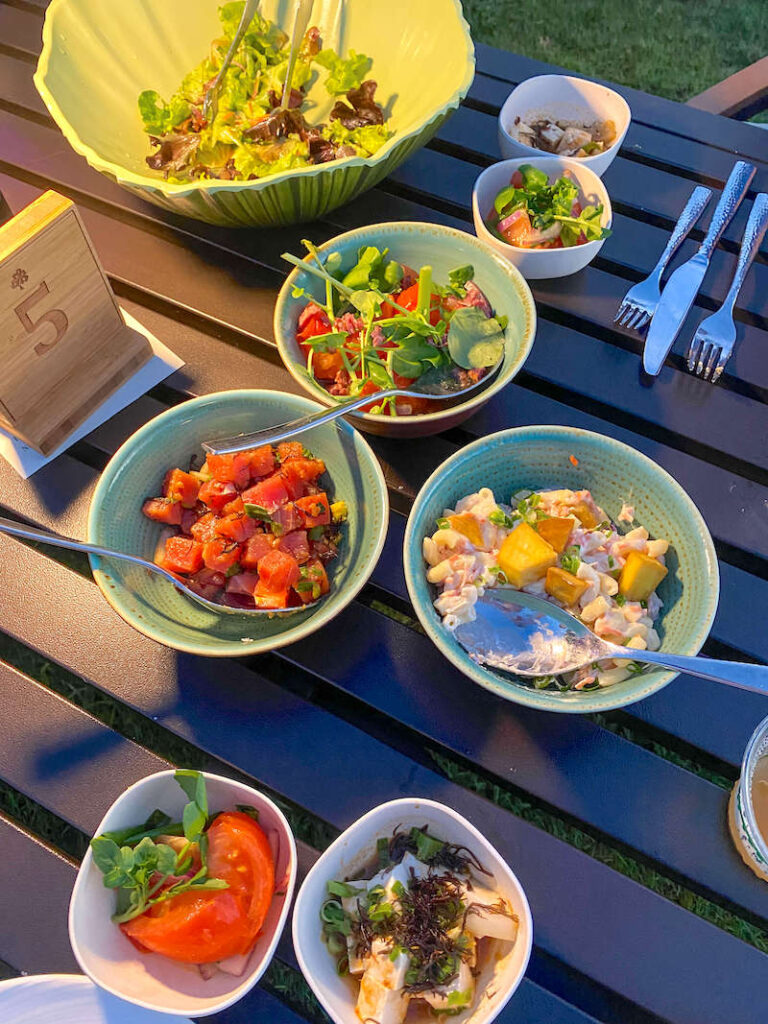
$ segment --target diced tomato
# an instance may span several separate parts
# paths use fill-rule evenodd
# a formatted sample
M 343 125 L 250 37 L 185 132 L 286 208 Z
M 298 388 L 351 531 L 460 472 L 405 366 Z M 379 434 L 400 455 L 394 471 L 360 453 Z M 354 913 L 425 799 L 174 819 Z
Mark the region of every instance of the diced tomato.
M 216 527 L 219 520 L 214 512 L 208 512 L 199 518 L 196 523 L 192 525 L 190 532 L 197 541 L 204 543 L 217 537 L 217 532 Z
M 519 189 L 523 188 L 524 183 L 524 179 L 523 175 L 520 170 L 515 170 L 511 176 L 510 183 L 514 188 Z
M 226 504 L 221 511 L 224 516 L 243 513 L 245 512 L 244 503 L 241 496 L 239 494 L 236 498 Z
M 294 588 L 301 601 L 306 604 L 329 592 L 330 586 L 327 574 L 322 562 L 315 560 L 307 565 L 298 583 Z
M 169 525 L 180 525 L 182 518 L 182 508 L 180 504 L 164 497 L 158 498 L 150 498 L 146 499 L 142 506 L 142 511 L 145 516 L 152 520 Z
M 309 545 L 306 531 L 302 530 L 295 530 L 282 536 L 277 545 L 278 549 L 292 556 L 300 565 L 306 563 L 309 558 Z
M 309 529 L 315 526 L 330 524 L 331 519 L 329 501 L 325 491 L 296 500 L 296 504 L 301 514 L 304 527 Z
M 264 923 L 275 890 L 274 859 L 267 835 L 250 816 L 240 812 L 226 812 L 217 816 L 208 831 L 208 876 L 225 880 L 228 888 L 211 891 L 190 891 L 153 906 L 146 912 L 120 926 L 125 935 L 139 948 L 155 952 L 175 960 L 195 964 L 210 963 L 249 952 Z
M 499 232 L 509 244 L 521 247 L 526 245 L 530 236 L 532 228 L 530 218 L 526 210 L 520 209 L 515 211 L 499 223 L 498 228 Z
M 226 584 L 227 593 L 232 594 L 244 594 L 252 597 L 259 580 L 258 572 L 242 572 L 231 577 Z
M 344 367 L 343 357 L 338 349 L 334 351 L 326 352 L 317 351 L 313 354 L 312 361 L 312 369 L 316 379 L 326 381 L 334 381 L 337 375 Z
M 272 515 L 272 519 L 277 526 L 280 535 L 286 534 L 292 531 L 300 528 L 303 524 L 303 517 L 295 503 L 289 502 L 275 511 Z
M 193 509 L 183 509 L 181 517 L 181 532 L 186 535 L 190 535 L 192 528 L 199 519 L 199 514 L 196 509 L 192 508 Z
M 280 473 L 290 497 L 294 499 L 304 496 L 307 492 L 305 488 L 305 483 L 313 483 L 326 469 L 324 462 L 318 459 L 297 458 L 291 460 L 284 464 Z
M 267 476 L 272 473 L 275 467 L 275 463 L 273 451 L 271 445 L 266 445 L 245 453 L 248 457 L 251 475 L 255 479 Z
M 205 543 L 202 548 L 202 556 L 205 566 L 212 570 L 225 573 L 239 561 L 241 550 L 239 545 L 231 541 L 220 538 L 216 538 Z
M 168 471 L 165 476 L 163 486 L 163 495 L 173 501 L 177 501 L 185 508 L 193 508 L 198 500 L 198 493 L 200 489 L 200 483 L 198 479 L 190 474 L 179 469 L 175 468 Z
M 395 402 L 399 415 L 418 415 L 426 413 L 430 411 L 430 403 L 428 399 L 417 397 L 396 397 Z
M 196 573 L 203 565 L 203 545 L 191 538 L 182 536 L 172 536 L 166 541 L 165 550 L 162 560 L 163 567 L 173 572 L 188 574 Z
M 279 593 L 286 591 L 292 587 L 299 578 L 300 574 L 299 565 L 295 558 L 283 551 L 272 549 L 258 562 L 258 572 L 263 590 Z
M 217 525 L 217 532 L 219 536 L 230 539 L 238 543 L 243 543 L 251 537 L 257 530 L 257 521 L 250 517 L 244 512 L 226 516 L 220 519 Z
M 213 478 L 223 483 L 233 483 L 238 488 L 244 488 L 250 481 L 250 464 L 248 455 L 244 453 L 218 455 L 208 454 L 206 460 L 206 465 Z
M 247 541 L 240 558 L 240 563 L 243 569 L 250 570 L 256 570 L 258 567 L 258 562 L 270 551 L 277 545 L 277 539 L 273 535 L 265 533 L 256 533 Z
M 277 449 L 278 459 L 283 463 L 293 459 L 304 459 L 304 448 L 301 442 L 293 441 L 286 441 L 278 444 Z
M 234 483 L 230 481 L 226 482 L 213 479 L 204 483 L 200 489 L 198 496 L 199 500 L 215 511 L 219 511 L 231 501 L 237 497 L 237 489 Z
M 302 312 L 299 317 L 297 325 L 297 338 L 301 343 L 308 338 L 329 333 L 332 329 L 332 324 L 324 310 L 314 303 L 309 303 Z
M 358 394 L 362 396 L 376 394 L 382 389 L 369 378 L 363 385 Z M 362 407 L 360 411 L 369 412 L 375 407 L 377 403 L 373 402 Z
M 276 474 L 254 485 L 242 493 L 244 503 L 258 505 L 271 514 L 289 499 L 287 490 L 280 476 Z
M 419 288 L 418 282 L 403 290 L 396 299 L 397 303 L 404 308 L 410 310 L 416 310 L 418 303 L 418 292 Z M 440 298 L 436 293 L 432 293 L 430 297 L 430 323 L 434 326 L 441 320 Z

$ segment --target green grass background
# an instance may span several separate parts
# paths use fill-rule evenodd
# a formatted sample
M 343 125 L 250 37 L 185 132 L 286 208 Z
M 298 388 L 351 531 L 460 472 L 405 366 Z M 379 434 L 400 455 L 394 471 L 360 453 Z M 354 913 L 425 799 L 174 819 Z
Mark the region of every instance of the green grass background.
M 558 0 L 462 0 L 475 40 L 534 58 L 670 98 L 683 101 L 768 54 L 768 0 Z

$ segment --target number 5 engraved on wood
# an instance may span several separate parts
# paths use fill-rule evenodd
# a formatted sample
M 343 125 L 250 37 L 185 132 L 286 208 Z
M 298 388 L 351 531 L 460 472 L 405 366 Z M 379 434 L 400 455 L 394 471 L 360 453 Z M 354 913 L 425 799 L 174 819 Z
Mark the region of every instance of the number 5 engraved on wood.
M 63 311 L 59 309 L 49 310 L 33 321 L 29 314 L 29 310 L 37 304 L 50 293 L 47 284 L 44 280 L 39 286 L 13 309 L 22 324 L 27 334 L 33 334 L 43 323 L 49 323 L 54 327 L 56 334 L 52 341 L 44 342 L 38 342 L 33 350 L 41 357 L 62 339 L 69 325 L 68 319 Z

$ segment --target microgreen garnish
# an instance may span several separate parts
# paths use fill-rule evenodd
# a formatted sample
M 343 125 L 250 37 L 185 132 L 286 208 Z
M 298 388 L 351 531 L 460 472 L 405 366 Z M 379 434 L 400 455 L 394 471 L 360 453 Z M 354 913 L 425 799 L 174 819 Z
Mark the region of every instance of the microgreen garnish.
M 155 812 L 145 824 L 137 829 L 103 834 L 92 839 L 90 845 L 94 862 L 104 875 L 104 887 L 117 889 L 117 909 L 112 918 L 116 923 L 126 922 L 145 912 L 149 907 L 187 891 L 227 889 L 224 879 L 207 878 L 205 830 L 208 819 L 208 805 L 204 777 L 197 771 L 178 770 L 174 777 L 189 799 L 183 810 L 181 823 L 173 823 L 161 812 Z M 166 835 L 183 835 L 187 842 L 178 853 L 170 844 L 153 841 L 153 832 L 159 837 Z M 199 854 L 201 866 L 194 874 L 189 875 L 193 851 Z M 158 815 L 165 819 L 160 826 Z

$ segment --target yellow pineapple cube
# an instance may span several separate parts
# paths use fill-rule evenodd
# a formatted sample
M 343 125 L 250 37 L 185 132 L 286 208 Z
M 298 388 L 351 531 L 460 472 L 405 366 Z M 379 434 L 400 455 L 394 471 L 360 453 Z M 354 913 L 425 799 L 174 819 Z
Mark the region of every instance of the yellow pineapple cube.
M 569 538 L 574 526 L 574 521 L 569 517 L 548 517 L 537 522 L 535 526 L 536 531 L 552 546 L 557 553 L 562 553 L 567 545 Z
M 471 544 L 477 548 L 482 548 L 484 544 L 484 540 L 479 522 L 471 513 L 453 514 L 447 518 L 453 529 L 467 537 Z
M 553 547 L 546 541 L 527 523 L 522 522 L 506 537 L 499 551 L 498 563 L 511 585 L 519 589 L 544 577 L 549 567 L 556 564 L 557 555 Z
M 546 573 L 545 588 L 547 593 L 566 605 L 571 605 L 575 604 L 587 588 L 588 583 L 571 573 L 556 566 L 549 567 Z
M 626 561 L 619 578 L 619 591 L 628 601 L 645 601 L 669 572 L 657 559 L 636 550 L 631 550 L 627 556 Z

